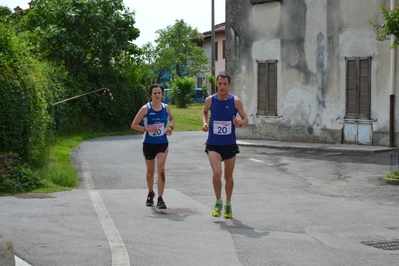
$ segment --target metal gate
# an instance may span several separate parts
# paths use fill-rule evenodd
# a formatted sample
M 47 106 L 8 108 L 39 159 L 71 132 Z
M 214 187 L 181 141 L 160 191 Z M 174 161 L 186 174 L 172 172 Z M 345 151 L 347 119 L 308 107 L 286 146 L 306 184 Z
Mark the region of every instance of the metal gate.
M 343 133 L 343 143 L 346 144 L 355 144 L 372 145 L 372 123 L 368 121 L 353 121 L 349 122 L 345 122 L 344 124 Z

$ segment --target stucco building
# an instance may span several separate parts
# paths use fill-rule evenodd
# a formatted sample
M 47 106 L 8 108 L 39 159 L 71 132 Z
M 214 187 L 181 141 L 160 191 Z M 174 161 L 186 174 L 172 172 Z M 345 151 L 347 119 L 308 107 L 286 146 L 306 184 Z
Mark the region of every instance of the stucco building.
M 389 7 L 394 0 L 266 0 L 226 0 L 226 70 L 233 75 L 231 91 L 242 99 L 246 111 L 249 116 L 249 126 L 238 130 L 237 135 L 259 139 L 269 139 L 287 141 L 331 143 L 353 143 L 371 145 L 396 146 L 399 128 L 399 113 L 394 102 L 394 96 L 397 92 L 398 56 L 391 48 L 391 41 L 376 41 L 377 29 L 373 28 L 370 22 L 384 23 L 380 5 L 384 4 Z
M 215 55 L 215 76 L 221 71 L 225 71 L 226 50 L 225 22 L 214 25 L 215 37 L 214 47 Z M 212 32 L 211 30 L 202 33 L 203 37 L 203 41 L 198 43 L 199 47 L 200 45 L 208 57 L 210 62 L 212 57 L 212 46 L 211 42 Z M 206 76 L 210 76 L 211 72 L 204 73 L 204 74 L 197 77 L 197 87 L 201 87 L 206 81 Z M 212 93 L 211 92 L 211 86 L 208 81 L 207 86 L 208 94 Z

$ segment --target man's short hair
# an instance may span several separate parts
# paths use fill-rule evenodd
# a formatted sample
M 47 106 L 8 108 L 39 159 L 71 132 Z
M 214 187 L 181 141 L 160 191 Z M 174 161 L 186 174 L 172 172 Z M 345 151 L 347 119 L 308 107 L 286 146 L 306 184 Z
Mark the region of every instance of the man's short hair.
M 229 83 L 231 83 L 231 75 L 226 71 L 223 71 L 219 72 L 219 73 L 216 78 L 216 82 L 217 81 L 219 77 L 226 78 L 227 78 Z

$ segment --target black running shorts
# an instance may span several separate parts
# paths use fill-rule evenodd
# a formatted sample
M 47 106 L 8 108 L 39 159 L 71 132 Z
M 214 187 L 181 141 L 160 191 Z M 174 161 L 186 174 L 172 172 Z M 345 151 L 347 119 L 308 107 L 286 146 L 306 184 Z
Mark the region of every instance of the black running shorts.
M 146 160 L 151 160 L 155 159 L 156 155 L 159 153 L 168 153 L 168 143 L 156 144 L 143 143 L 143 152 Z
M 237 154 L 240 152 L 237 144 L 234 144 L 230 145 L 206 145 L 205 151 L 208 155 L 208 151 L 212 151 L 216 152 L 220 154 L 222 158 L 222 161 L 232 158 Z

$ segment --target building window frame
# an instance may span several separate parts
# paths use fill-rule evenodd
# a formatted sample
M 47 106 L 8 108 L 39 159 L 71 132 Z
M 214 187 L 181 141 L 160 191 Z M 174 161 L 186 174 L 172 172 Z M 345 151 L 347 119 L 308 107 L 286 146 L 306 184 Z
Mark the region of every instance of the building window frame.
M 197 89 L 198 88 L 202 87 L 203 81 L 203 77 L 201 76 L 197 76 L 197 83 L 196 81 L 197 85 Z
M 371 56 L 367 57 L 346 57 L 346 85 L 345 89 L 346 95 L 346 102 L 345 119 L 367 120 L 371 120 L 371 68 L 372 60 Z
M 215 48 L 215 61 L 219 60 L 218 59 L 218 43 L 216 40 L 214 44 L 215 45 L 214 50 Z
M 226 57 L 226 42 L 227 41 L 223 40 L 222 45 L 222 49 L 223 59 L 227 58 Z
M 257 115 L 273 116 L 277 116 L 277 83 L 278 79 L 277 74 L 277 60 L 257 60 L 257 71 L 258 69 L 257 77 L 258 87 L 257 96 Z

